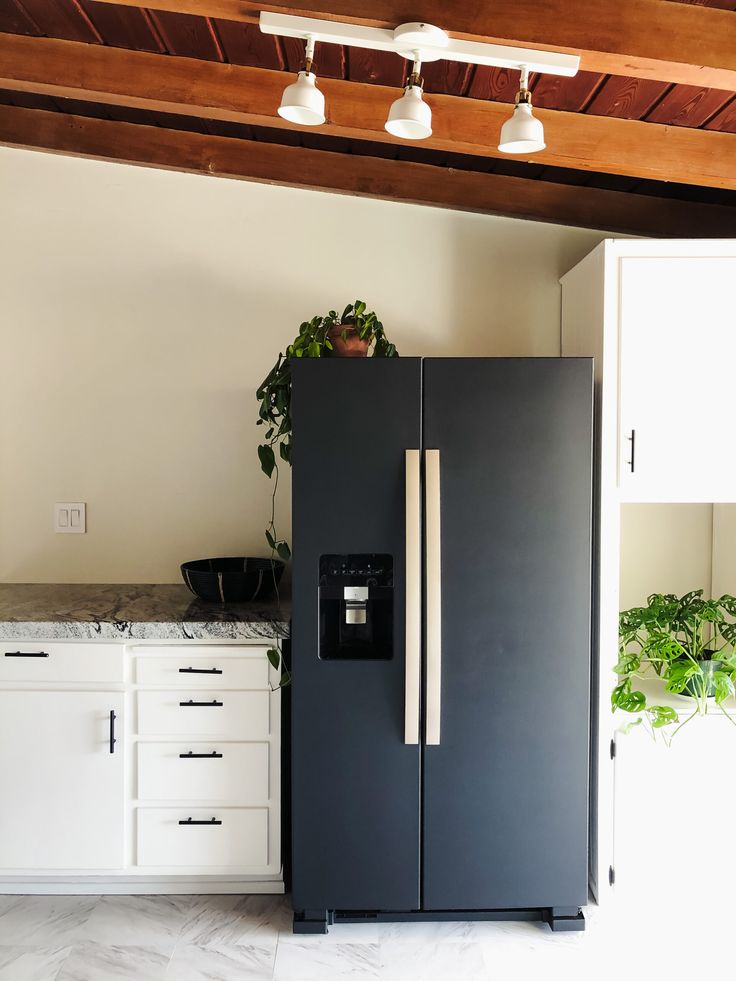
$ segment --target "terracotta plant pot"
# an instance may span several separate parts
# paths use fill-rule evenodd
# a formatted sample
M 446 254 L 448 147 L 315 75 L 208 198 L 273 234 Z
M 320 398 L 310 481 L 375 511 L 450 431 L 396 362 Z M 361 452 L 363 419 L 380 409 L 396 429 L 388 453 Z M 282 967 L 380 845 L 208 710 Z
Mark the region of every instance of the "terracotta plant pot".
M 355 327 L 349 324 L 335 324 L 328 332 L 328 336 L 333 345 L 332 356 L 341 357 L 367 357 L 370 340 L 360 338 L 357 334 Z M 342 335 L 344 331 L 346 335 L 345 339 Z

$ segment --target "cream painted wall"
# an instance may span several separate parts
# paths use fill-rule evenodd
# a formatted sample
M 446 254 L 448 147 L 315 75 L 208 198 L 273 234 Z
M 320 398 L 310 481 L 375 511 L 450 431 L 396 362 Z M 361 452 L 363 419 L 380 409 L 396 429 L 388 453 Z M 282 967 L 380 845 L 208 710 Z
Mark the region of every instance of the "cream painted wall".
M 714 506 L 713 522 L 714 526 L 713 547 L 713 576 L 712 589 L 715 597 L 727 594 L 736 595 L 736 504 L 718 504 Z
M 256 462 L 255 389 L 303 319 L 359 296 L 375 307 L 403 355 L 559 355 L 559 277 L 605 237 L 598 232 L 60 157 L 0 148 L 0 284 L 4 312 L 0 326 L 0 581 L 176 582 L 181 560 L 215 554 L 262 554 L 270 488 Z M 66 499 L 88 502 L 88 534 L 81 536 L 52 533 L 52 503 Z M 289 480 L 281 497 L 278 528 L 289 536 Z
M 646 604 L 646 597 L 654 592 L 670 592 L 681 595 L 693 589 L 704 588 L 706 597 L 718 597 L 726 593 L 736 596 L 736 504 L 625 504 L 621 506 L 620 610 Z
M 655 592 L 683 594 L 693 589 L 704 588 L 706 596 L 711 596 L 713 581 L 713 506 L 709 504 L 626 504 L 621 506 L 621 556 L 620 609 L 624 610 L 632 607 L 646 604 L 647 596 Z

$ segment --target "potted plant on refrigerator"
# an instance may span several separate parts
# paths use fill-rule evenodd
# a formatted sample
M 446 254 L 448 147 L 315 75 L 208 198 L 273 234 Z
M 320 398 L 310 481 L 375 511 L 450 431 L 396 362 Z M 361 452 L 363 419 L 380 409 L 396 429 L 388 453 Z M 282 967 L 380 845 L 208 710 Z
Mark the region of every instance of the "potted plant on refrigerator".
M 291 464 L 291 372 L 290 363 L 292 358 L 351 357 L 397 357 L 398 353 L 394 344 L 387 339 L 383 325 L 373 310 L 368 312 L 365 301 L 356 300 L 344 308 L 340 315 L 334 309 L 323 315 L 317 315 L 301 324 L 297 336 L 278 357 L 276 362 L 255 393 L 259 406 L 257 425 L 266 427 L 264 441 L 257 447 L 261 469 L 273 482 L 270 520 L 265 534 L 273 559 L 276 555 L 284 562 L 290 558 L 290 548 L 285 539 L 278 537 L 275 526 L 275 506 L 279 475 L 279 461 Z
M 612 707 L 636 716 L 625 729 L 646 722 L 655 731 L 677 724 L 669 739 L 685 724 L 697 715 L 706 715 L 712 705 L 734 722 L 726 703 L 736 693 L 736 596 L 724 595 L 717 599 L 704 599 L 700 588 L 678 598 L 673 594 L 651 594 L 646 605 L 623 611 L 619 618 L 619 660 L 615 668 L 618 681 L 612 692 Z M 660 678 L 665 692 L 692 700 L 693 710 L 682 722 L 676 709 L 672 705 L 650 704 L 645 693 L 636 684 L 639 680 Z

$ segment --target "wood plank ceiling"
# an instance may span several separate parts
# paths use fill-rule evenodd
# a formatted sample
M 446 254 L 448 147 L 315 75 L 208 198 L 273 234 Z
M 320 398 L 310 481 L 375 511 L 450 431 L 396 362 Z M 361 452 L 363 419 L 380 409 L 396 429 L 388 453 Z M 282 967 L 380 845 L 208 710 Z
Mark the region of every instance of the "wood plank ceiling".
M 255 22 L 256 4 L 238 3 L 247 13 L 239 20 L 176 11 L 235 9 L 234 0 L 151 0 L 157 9 L 89 0 L 0 0 L 0 55 L 0 143 L 255 179 L 388 197 L 650 234 L 736 235 L 736 92 L 644 76 L 651 71 L 643 61 L 635 77 L 588 69 L 585 54 L 576 77 L 532 76 L 533 100 L 548 128 L 548 150 L 525 161 L 501 156 L 496 151 L 497 134 L 482 135 L 473 143 L 442 120 L 472 120 L 474 111 L 513 102 L 518 84 L 518 72 L 438 61 L 423 68 L 429 104 L 436 98 L 439 139 L 424 145 L 398 142 L 364 121 L 328 126 L 322 131 L 291 128 L 269 112 L 254 111 L 255 100 L 242 99 L 248 113 L 217 113 L 185 96 L 177 106 L 159 96 L 168 57 L 262 69 L 251 84 L 271 84 L 271 72 L 283 73 L 283 85 L 302 63 L 303 47 L 299 41 L 262 35 Z M 405 65 L 396 55 L 318 44 L 316 68 L 330 99 L 349 89 L 330 88 L 330 78 L 359 84 L 350 91 L 360 107 L 369 106 L 373 86 L 401 87 Z M 153 70 L 150 95 L 112 83 L 113 56 L 93 66 L 100 78 L 92 85 L 93 69 L 82 64 L 89 45 L 146 52 L 159 57 L 145 61 Z M 721 24 L 736 22 L 736 0 L 705 0 Z M 664 0 L 641 0 L 675 12 L 681 4 Z M 82 46 L 43 46 L 48 37 Z M 445 26 L 451 30 L 451 9 L 459 4 L 446 4 Z M 459 172 L 473 175 L 462 182 L 448 179 Z M 321 16 L 331 3 L 325 0 L 314 11 Z M 23 48 L 10 35 L 31 38 Z M 77 64 L 79 79 L 63 63 Z M 214 167 L 212 154 L 229 163 Z M 596 123 L 599 117 L 629 124 Z M 412 195 L 412 180 L 424 189 Z M 429 5 L 418 2 L 416 17 Z M 621 10 L 632 0 L 618 0 Z

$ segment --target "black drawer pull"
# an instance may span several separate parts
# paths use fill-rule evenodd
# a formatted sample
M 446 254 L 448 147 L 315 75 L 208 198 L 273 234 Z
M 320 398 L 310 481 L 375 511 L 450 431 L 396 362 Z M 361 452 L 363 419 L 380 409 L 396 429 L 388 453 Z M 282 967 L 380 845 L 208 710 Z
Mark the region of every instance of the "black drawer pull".
M 224 702 L 214 699 L 211 701 L 195 701 L 191 700 L 185 701 L 179 701 L 179 707 L 222 707 Z
M 114 710 L 110 710 L 109 717 L 109 750 L 110 754 L 114 754 L 115 750 L 116 737 L 115 736 L 115 727 L 116 715 Z
M 190 817 L 184 820 L 179 820 L 178 824 L 181 826 L 186 826 L 205 825 L 207 826 L 222 825 L 222 820 L 217 819 L 214 817 L 208 820 L 195 820 Z
M 191 751 L 179 754 L 179 759 L 219 759 L 223 758 L 223 754 L 216 751 L 209 753 L 195 753 Z
M 201 674 L 222 675 L 223 673 L 222 669 L 216 668 L 201 668 L 187 667 L 178 669 L 179 673 L 194 674 Z
M 4 652 L 4 657 L 31 658 L 48 658 L 50 653 L 41 651 L 37 652 L 26 652 L 17 651 L 13 652 Z

